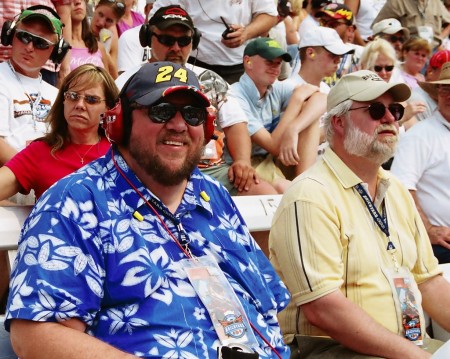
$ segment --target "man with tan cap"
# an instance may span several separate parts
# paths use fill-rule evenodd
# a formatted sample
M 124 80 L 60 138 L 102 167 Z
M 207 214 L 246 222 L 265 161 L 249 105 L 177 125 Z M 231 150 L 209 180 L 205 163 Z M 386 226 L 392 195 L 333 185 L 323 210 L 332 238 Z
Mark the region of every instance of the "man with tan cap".
M 440 263 L 450 263 L 450 189 L 448 185 L 450 169 L 450 61 L 443 65 L 439 80 L 422 83 L 422 88 L 433 97 L 437 97 L 437 110 L 428 118 L 415 126 L 402 137 L 395 155 L 391 170 L 409 190 L 412 195 L 428 233 L 434 252 Z
M 385 358 L 430 358 L 431 354 L 422 349 L 431 350 L 442 344 L 425 337 L 424 310 L 443 327 L 450 331 L 450 285 L 441 275 L 424 227 L 410 194 L 395 177 L 381 168 L 381 164 L 393 155 L 398 138 L 398 122 L 405 111 L 400 103 L 408 99 L 411 90 L 403 83 L 386 83 L 374 72 L 362 70 L 343 76 L 331 90 L 328 96 L 325 129 L 330 146 L 316 164 L 297 178 L 285 193 L 274 217 L 269 244 L 272 263 L 291 293 L 293 298 L 287 309 L 280 314 L 280 323 L 286 342 L 292 343 L 291 349 L 298 346 L 301 358 L 369 358 L 373 356 Z
M 372 38 L 373 40 L 380 37 L 390 42 L 396 51 L 397 58 L 400 59 L 402 58 L 402 48 L 403 44 L 409 37 L 410 32 L 406 27 L 402 27 L 401 23 L 397 19 L 391 18 L 386 18 L 372 25 L 372 30 L 373 34 Z

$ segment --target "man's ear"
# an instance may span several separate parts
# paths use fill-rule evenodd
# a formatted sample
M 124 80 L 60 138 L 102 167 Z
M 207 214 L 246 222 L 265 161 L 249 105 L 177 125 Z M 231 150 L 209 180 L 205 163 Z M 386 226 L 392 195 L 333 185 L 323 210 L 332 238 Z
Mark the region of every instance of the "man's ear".
M 252 64 L 251 57 L 246 55 L 245 55 L 243 59 L 244 61 L 245 66 L 250 69 L 252 68 Z
M 340 115 L 342 116 L 333 116 L 331 120 L 331 124 L 333 128 L 335 133 L 338 134 L 343 137 L 344 135 L 344 131 L 346 123 L 345 122 L 345 115 Z

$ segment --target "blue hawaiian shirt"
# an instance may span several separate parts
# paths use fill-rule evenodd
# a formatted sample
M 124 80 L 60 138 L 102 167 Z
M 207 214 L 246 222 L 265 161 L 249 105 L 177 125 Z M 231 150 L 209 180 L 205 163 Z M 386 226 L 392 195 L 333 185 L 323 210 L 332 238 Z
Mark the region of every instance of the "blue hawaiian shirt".
M 180 266 L 180 261 L 186 257 L 155 215 L 116 169 L 112 156 L 125 175 L 147 199 L 152 195 L 130 169 L 116 149 L 55 184 L 40 198 L 23 227 L 17 258 L 12 274 L 6 321 L 7 329 L 13 317 L 36 321 L 59 322 L 76 317 L 88 325 L 88 333 L 122 350 L 144 358 L 216 358 L 216 348 L 220 343 L 206 310 Z M 251 236 L 242 218 L 227 191 L 216 181 L 195 169 L 190 178 L 181 203 L 175 214 L 182 224 L 190 240 L 189 247 L 194 256 L 215 258 L 241 302 L 250 321 L 277 350 L 283 358 L 289 358 L 289 349 L 284 345 L 276 314 L 288 304 L 290 295 L 265 256 Z M 262 358 L 277 358 L 269 346 L 255 333 L 259 346 L 256 350 Z M 176 226 L 164 217 L 165 223 L 176 237 L 180 234 Z M 142 222 L 132 216 L 137 207 L 144 218 Z M 200 191 L 205 191 L 211 200 L 202 199 Z

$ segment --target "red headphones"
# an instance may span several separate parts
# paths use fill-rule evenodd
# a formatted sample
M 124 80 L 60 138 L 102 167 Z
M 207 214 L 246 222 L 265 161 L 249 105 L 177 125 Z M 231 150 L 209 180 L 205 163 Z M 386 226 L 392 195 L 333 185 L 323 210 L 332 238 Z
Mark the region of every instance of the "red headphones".
M 118 145 L 128 141 L 125 138 L 127 132 L 124 124 L 123 115 L 124 109 L 131 118 L 131 111 L 126 105 L 122 107 L 122 101 L 119 97 L 119 99 L 115 106 L 101 115 L 101 124 L 105 131 L 108 140 Z M 207 107 L 207 117 L 205 123 L 203 124 L 205 136 L 205 145 L 212 139 L 215 139 L 214 133 L 215 125 L 215 111 L 213 107 Z M 131 127 L 131 123 L 127 125 Z

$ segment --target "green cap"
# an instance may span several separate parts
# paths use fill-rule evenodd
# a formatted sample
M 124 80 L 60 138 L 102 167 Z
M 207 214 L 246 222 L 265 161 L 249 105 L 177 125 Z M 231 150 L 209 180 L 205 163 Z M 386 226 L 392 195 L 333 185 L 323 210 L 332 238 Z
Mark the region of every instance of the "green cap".
M 291 58 L 290 54 L 283 50 L 280 44 L 275 40 L 270 38 L 264 37 L 260 37 L 248 43 L 244 50 L 244 55 L 253 56 L 258 55 L 268 60 L 272 60 L 280 56 L 285 62 L 290 62 L 292 58 Z
M 45 20 L 49 24 L 51 29 L 55 33 L 60 37 L 62 36 L 62 29 L 64 25 L 59 18 L 58 18 L 50 11 L 44 8 L 37 9 L 27 9 L 23 10 L 19 17 L 18 21 L 27 21 L 33 18 L 39 18 Z

